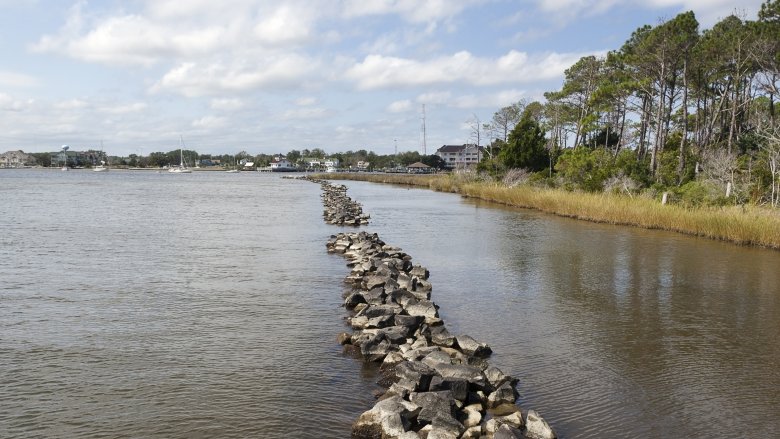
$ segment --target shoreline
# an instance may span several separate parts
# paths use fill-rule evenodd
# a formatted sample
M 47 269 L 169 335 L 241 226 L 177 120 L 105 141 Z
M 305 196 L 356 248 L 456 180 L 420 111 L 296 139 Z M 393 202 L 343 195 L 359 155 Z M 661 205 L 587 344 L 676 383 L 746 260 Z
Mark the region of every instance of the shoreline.
M 463 196 L 514 207 L 533 209 L 564 217 L 592 222 L 669 231 L 687 235 L 717 240 L 739 245 L 762 247 L 780 251 L 780 214 L 758 207 L 744 206 L 688 208 L 674 205 L 663 205 L 659 202 L 648 198 L 632 198 L 619 195 L 570 192 L 558 189 L 544 189 L 527 186 L 506 187 L 498 183 L 474 182 L 465 181 L 451 175 L 356 174 L 337 173 L 333 174 L 320 174 L 315 177 L 332 180 L 351 180 L 419 187 L 441 192 L 457 193 Z

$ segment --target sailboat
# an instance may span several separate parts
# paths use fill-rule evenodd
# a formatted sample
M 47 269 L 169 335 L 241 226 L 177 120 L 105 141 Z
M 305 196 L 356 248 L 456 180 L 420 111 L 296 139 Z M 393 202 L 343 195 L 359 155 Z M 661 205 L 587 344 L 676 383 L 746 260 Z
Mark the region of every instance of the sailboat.
M 169 168 L 168 172 L 173 173 L 191 173 L 192 170 L 186 167 L 184 163 L 183 156 L 183 139 L 180 135 L 180 163 L 178 167 L 173 167 Z
M 94 172 L 108 172 L 109 168 L 104 160 L 101 160 L 99 165 L 95 166 L 93 169 Z M 103 145 L 101 140 L 101 156 L 103 156 Z
M 234 161 L 235 163 L 233 168 L 225 171 L 227 173 L 239 173 L 240 171 L 238 168 L 238 164 L 236 159 L 235 161 L 235 155 L 234 157 Z

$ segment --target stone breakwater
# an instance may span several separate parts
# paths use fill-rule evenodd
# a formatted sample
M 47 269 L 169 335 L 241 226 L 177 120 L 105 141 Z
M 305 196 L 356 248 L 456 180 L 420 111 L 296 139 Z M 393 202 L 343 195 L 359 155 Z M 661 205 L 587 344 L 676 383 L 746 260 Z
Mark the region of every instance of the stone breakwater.
M 352 287 L 345 293 L 345 307 L 352 312 L 348 321 L 354 332 L 339 334 L 339 342 L 359 351 L 366 361 L 380 363 L 380 384 L 386 389 L 373 408 L 363 413 L 353 425 L 352 438 L 442 439 L 447 438 L 555 438 L 555 434 L 546 422 L 532 409 L 524 416 L 517 404 L 516 379 L 489 365 L 486 359 L 491 353 L 491 348 L 467 335 L 452 335 L 438 314 L 438 307 L 431 299 L 432 286 L 427 268 L 412 264 L 412 258 L 400 249 L 386 244 L 375 233 L 340 233 L 331 237 L 326 246 L 329 252 L 343 254 L 351 271 L 344 281 Z
M 351 225 L 358 226 L 368 224 L 370 216 L 363 213 L 360 203 L 353 201 L 346 193 L 348 188 L 344 185 L 334 185 L 325 180 L 308 179 L 311 181 L 320 183 L 323 192 L 322 196 L 324 208 L 323 216 L 326 223 L 337 225 Z
M 338 340 L 346 349 L 358 351 L 365 361 L 380 363 L 380 384 L 385 390 L 374 407 L 360 415 L 352 427 L 352 437 L 359 439 L 423 439 L 518 438 L 552 439 L 557 436 L 541 416 L 532 409 L 524 417 L 520 407 L 516 406 L 518 380 L 489 365 L 487 359 L 493 351 L 489 346 L 467 335 L 452 335 L 437 312 L 439 308 L 431 299 L 432 286 L 427 268 L 412 263 L 412 257 L 399 248 L 385 244 L 378 235 L 361 232 L 332 235 L 326 245 L 328 252 L 344 255 L 351 270 L 344 280 L 349 286 L 343 297 L 345 308 L 351 312 L 348 321 L 354 332 L 339 334 Z M 346 195 L 346 186 L 330 184 L 327 180 L 300 177 L 321 184 L 325 221 L 331 224 L 359 225 L 368 223 L 368 215 L 363 214 L 361 206 Z

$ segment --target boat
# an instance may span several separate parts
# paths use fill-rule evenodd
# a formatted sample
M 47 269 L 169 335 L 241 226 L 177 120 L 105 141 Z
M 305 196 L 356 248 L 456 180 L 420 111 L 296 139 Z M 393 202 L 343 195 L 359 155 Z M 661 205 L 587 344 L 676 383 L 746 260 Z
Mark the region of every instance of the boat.
M 234 160 L 235 163 L 233 168 L 225 171 L 227 173 L 239 173 L 240 171 L 239 167 L 238 169 L 238 164 L 236 160 Z
M 104 160 L 101 160 L 99 165 L 96 165 L 93 169 L 94 172 L 108 172 L 109 168 Z M 101 156 L 103 156 L 103 144 L 101 140 L 101 148 L 100 153 L 101 151 Z
M 186 173 L 191 173 L 192 170 L 186 167 L 184 163 L 183 156 L 183 139 L 180 135 L 180 164 L 177 166 L 169 168 L 168 171 L 170 173 L 175 173 L 179 174 Z
M 93 172 L 108 172 L 109 170 L 109 168 L 105 165 L 105 161 L 101 160 L 99 165 L 98 165 L 93 168 Z

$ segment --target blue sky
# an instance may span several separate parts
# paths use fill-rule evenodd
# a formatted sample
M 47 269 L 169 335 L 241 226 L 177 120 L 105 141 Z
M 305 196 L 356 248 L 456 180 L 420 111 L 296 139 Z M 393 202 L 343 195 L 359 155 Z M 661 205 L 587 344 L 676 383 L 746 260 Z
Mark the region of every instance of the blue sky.
M 487 123 L 496 110 L 519 100 L 541 100 L 543 92 L 560 89 L 564 70 L 582 56 L 618 49 L 636 28 L 674 17 L 678 13 L 693 9 L 703 29 L 734 13 L 753 20 L 762 0 L 512 0 L 292 0 L 288 1 L 212 0 L 140 0 L 130 1 L 0 0 L 0 152 L 17 148 L 29 152 L 55 151 L 64 143 L 79 151 L 102 144 L 110 155 L 146 154 L 178 148 L 180 134 L 188 148 L 203 153 L 284 153 L 292 149 L 321 148 L 328 152 L 366 149 L 381 154 L 422 149 L 421 108 L 425 103 L 427 154 L 444 144 L 461 144 L 471 141 L 470 123 L 476 118 Z

